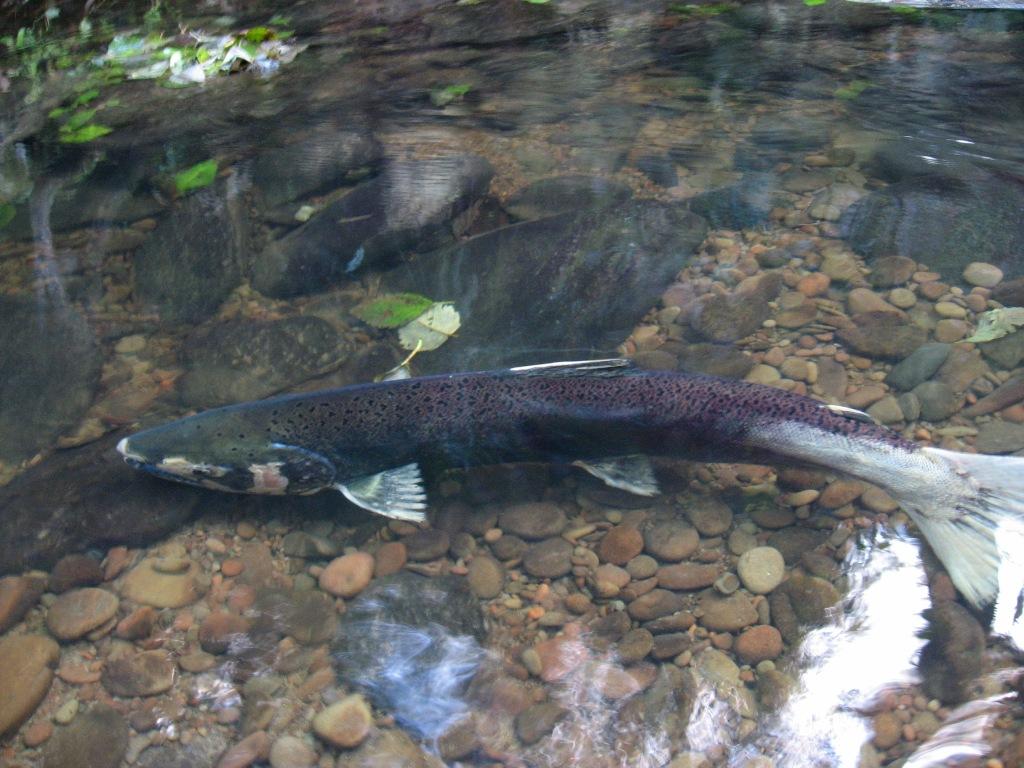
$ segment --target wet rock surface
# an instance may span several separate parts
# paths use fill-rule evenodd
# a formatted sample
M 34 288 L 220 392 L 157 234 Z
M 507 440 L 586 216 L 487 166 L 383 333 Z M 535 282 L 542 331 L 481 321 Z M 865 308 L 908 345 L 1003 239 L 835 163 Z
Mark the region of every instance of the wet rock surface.
M 60 657 L 60 648 L 51 638 L 37 635 L 7 636 L 0 643 L 0 657 L 3 661 L 0 671 L 0 682 L 5 693 L 0 702 L 0 735 L 5 735 L 16 729 L 29 717 L 46 695 L 54 676 L 53 671 Z
M 71 724 L 57 731 L 44 749 L 44 765 L 48 768 L 78 768 L 85 766 L 100 768 L 115 768 L 120 765 L 129 743 L 129 727 L 124 717 L 111 707 L 103 704 L 95 704 L 85 712 L 76 717 Z
M 101 353 L 94 334 L 83 316 L 59 295 L 41 295 L 38 299 L 28 296 L 0 296 L 0 315 L 3 319 L 4 332 L 0 336 L 0 433 L 5 437 L 0 443 L 0 460 L 15 462 L 26 459 L 75 425 L 88 408 L 99 380 Z

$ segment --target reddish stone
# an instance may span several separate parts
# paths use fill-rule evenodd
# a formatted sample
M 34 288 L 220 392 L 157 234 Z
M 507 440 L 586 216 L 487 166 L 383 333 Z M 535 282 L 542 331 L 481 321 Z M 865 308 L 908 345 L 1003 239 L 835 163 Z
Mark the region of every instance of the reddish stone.
M 635 526 L 629 525 L 619 525 L 609 530 L 600 542 L 598 549 L 598 554 L 602 561 L 616 565 L 624 565 L 642 552 L 644 544 L 642 536 Z
M 400 541 L 385 542 L 377 551 L 375 555 L 374 576 L 379 577 L 390 575 L 399 572 L 405 565 L 407 561 L 407 554 L 405 545 Z
M 251 623 L 243 617 L 226 611 L 214 611 L 205 618 L 200 626 L 198 636 L 201 647 L 209 653 L 218 654 L 226 652 L 230 646 L 231 642 L 249 631 Z
M 758 625 L 737 636 L 732 648 L 743 662 L 752 666 L 764 660 L 774 660 L 782 653 L 783 645 L 781 634 L 775 627 L 764 625 Z
M 138 640 L 148 637 L 151 633 L 157 618 L 157 611 L 148 605 L 138 608 L 118 623 L 115 632 L 116 636 L 128 640 Z

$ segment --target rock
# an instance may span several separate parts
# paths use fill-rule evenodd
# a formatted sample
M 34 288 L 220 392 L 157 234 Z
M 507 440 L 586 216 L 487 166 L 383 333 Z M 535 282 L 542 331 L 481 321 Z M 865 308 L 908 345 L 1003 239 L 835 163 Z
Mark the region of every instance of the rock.
M 775 627 L 764 625 L 752 628 L 740 634 L 736 639 L 733 649 L 739 658 L 746 664 L 753 666 L 764 660 L 773 660 L 781 654 L 783 649 L 783 643 L 781 635 Z
M 927 331 L 909 323 L 898 314 L 876 311 L 855 315 L 851 318 L 852 326 L 841 328 L 837 331 L 837 336 L 855 351 L 869 357 L 878 357 L 888 359 L 901 359 L 906 357 L 927 340 Z
M 981 425 L 975 442 L 975 446 L 979 452 L 989 454 L 1004 454 L 1024 450 L 1024 424 L 1020 424 L 996 420 L 992 420 Z
M 988 373 L 989 369 L 981 357 L 977 349 L 967 349 L 959 345 L 954 345 L 948 357 L 934 377 L 937 381 L 945 383 L 955 392 L 965 392 L 974 380 Z M 1002 340 L 981 345 L 984 349 Z
M 333 598 L 328 595 L 315 590 L 298 590 L 266 589 L 259 593 L 254 608 L 266 618 L 270 619 L 275 628 L 303 645 L 317 646 L 333 638 L 337 630 L 339 621 Z
M 714 592 L 707 592 L 700 598 L 700 606 L 704 614 L 700 620 L 702 625 L 711 631 L 726 631 L 733 632 L 755 623 L 758 619 L 757 611 L 749 597 L 740 591 L 724 597 Z
M 497 596 L 505 586 L 505 569 L 498 561 L 484 555 L 477 555 L 468 565 L 467 579 L 470 588 L 475 596 L 481 599 L 491 599 Z
M 1018 214 L 1024 205 L 1024 191 L 993 176 L 974 172 L 962 178 L 944 178 L 940 180 L 924 177 L 907 179 L 870 193 L 849 209 L 841 222 L 841 228 L 852 248 L 870 258 L 897 252 L 915 261 L 924 261 L 951 279 L 958 278 L 972 261 L 982 261 L 998 267 L 1010 267 L 1006 254 L 1019 252 L 1024 239 L 1024 222 Z
M 381 157 L 381 147 L 360 120 L 346 119 L 343 125 L 317 123 L 309 130 L 287 137 L 292 142 L 279 147 L 271 146 L 262 150 L 253 163 L 252 172 L 253 183 L 265 208 L 272 209 L 289 202 L 306 198 L 311 194 L 339 187 L 351 177 L 377 164 Z
M 59 436 L 79 423 L 91 403 L 100 376 L 101 354 L 94 333 L 83 316 L 65 302 L 38 301 L 32 297 L 3 295 L 0 299 L 0 315 L 3 319 L 3 332 L 0 336 L 0 434 L 5 435 L 0 445 L 0 460 L 13 465 L 32 456 L 40 450 L 52 446 Z
M 701 193 L 690 199 L 690 209 L 707 220 L 713 228 L 745 229 L 758 227 L 767 221 L 772 207 L 772 198 L 774 178 L 767 174 L 747 174 L 736 184 Z
M 57 594 L 65 592 L 75 587 L 96 585 L 103 581 L 103 571 L 96 559 L 85 555 L 73 554 L 62 558 L 56 564 L 51 572 L 48 584 L 48 590 Z
M 864 193 L 861 189 L 851 184 L 843 183 L 835 183 L 815 194 L 807 211 L 810 217 L 827 221 L 839 221 L 848 208 L 862 198 Z
M 170 745 L 151 746 L 143 751 L 134 764 L 138 768 L 213 768 L 228 748 L 227 738 L 221 729 L 209 729 L 204 733 L 198 734 L 186 744 L 180 742 Z
M 319 581 L 320 588 L 334 596 L 345 598 L 355 597 L 369 585 L 374 575 L 375 563 L 373 556 L 364 552 L 357 552 L 345 555 L 331 561 L 320 574 Z
M 297 557 L 307 559 L 315 559 L 337 556 L 338 549 L 337 545 L 328 539 L 321 536 L 316 536 L 304 531 L 292 531 L 285 535 L 282 541 L 282 552 L 289 557 Z
M 833 282 L 848 282 L 861 276 L 859 264 L 855 256 L 851 253 L 830 251 L 825 254 L 820 268 Z
M 969 325 L 966 321 L 958 319 L 945 319 L 938 321 L 934 330 L 935 337 L 938 342 L 949 343 L 953 343 L 962 340 L 967 336 L 971 329 Z
M 962 401 L 949 385 L 939 381 L 927 381 L 913 388 L 913 394 L 917 397 L 920 404 L 920 415 L 922 419 L 933 422 L 941 421 L 950 417 L 959 409 Z
M 665 589 L 656 588 L 640 596 L 628 604 L 627 609 L 630 616 L 639 621 L 647 621 L 669 615 L 681 611 L 685 606 L 685 598 Z
M 143 605 L 148 605 L 158 608 L 176 608 L 192 604 L 204 594 L 206 589 L 200 578 L 200 567 L 195 563 L 190 563 L 186 571 L 179 573 L 164 573 L 157 569 L 158 558 L 147 558 L 142 561 L 125 576 L 121 585 L 121 593 L 124 598 Z
M 882 712 L 874 716 L 872 723 L 874 734 L 873 743 L 878 749 L 885 750 L 894 746 L 902 739 L 902 723 L 893 712 Z
M 268 757 L 271 747 L 270 736 L 264 731 L 260 730 L 250 734 L 233 746 L 226 750 L 217 763 L 217 768 L 245 768 Z
M 77 716 L 71 724 L 56 731 L 43 749 L 43 764 L 48 768 L 116 768 L 120 765 L 129 745 L 129 726 L 123 716 L 106 704 L 94 704 L 91 708 Z
M 917 302 L 917 296 L 912 290 L 905 288 L 893 288 L 888 295 L 889 302 L 899 309 L 908 309 L 915 306 Z
M 645 550 L 660 560 L 671 562 L 677 562 L 691 555 L 699 547 L 699 535 L 696 529 L 680 520 L 672 520 L 658 523 L 645 529 L 643 536 Z
M 245 211 L 242 196 L 229 194 L 226 183 L 219 183 L 177 201 L 171 212 L 163 217 L 134 255 L 134 296 L 149 311 L 155 311 L 166 323 L 197 323 L 211 316 L 242 279 L 241 264 L 250 251 L 249 217 Z
M 179 382 L 181 398 L 187 405 L 211 407 L 260 399 L 335 368 L 349 351 L 347 344 L 327 321 L 312 315 L 267 321 L 231 320 L 201 328 L 189 336 L 184 345 L 186 372 Z
M 920 384 L 930 379 L 939 369 L 947 359 L 952 348 L 948 343 L 929 343 L 921 346 L 894 366 L 886 378 L 886 383 L 898 390 L 905 391 L 910 391 Z
M 874 260 L 871 265 L 870 282 L 875 288 L 890 288 L 908 283 L 918 266 L 914 260 L 903 256 L 884 256 Z
M 686 632 L 672 632 L 653 636 L 651 655 L 658 660 L 671 659 L 690 649 L 693 644 L 693 638 Z
M 795 573 L 780 587 L 789 599 L 798 620 L 803 623 L 817 625 L 823 624 L 827 620 L 828 609 L 839 602 L 840 594 L 832 584 L 822 578 Z
M 619 660 L 626 665 L 641 661 L 650 653 L 654 645 L 654 637 L 649 630 L 642 628 L 629 630 L 617 643 L 616 650 Z
M 803 553 L 814 549 L 826 540 L 827 536 L 824 532 L 802 527 L 788 527 L 774 532 L 767 540 L 767 545 L 776 549 L 782 554 L 787 565 L 793 565 L 799 562 L 800 558 Z
M 112 695 L 124 697 L 150 696 L 165 692 L 172 687 L 175 677 L 175 665 L 165 651 L 155 650 L 130 655 L 107 661 L 101 679 L 103 685 Z
M 684 371 L 733 378 L 743 378 L 754 365 L 753 359 L 731 345 L 723 345 L 703 343 L 693 343 L 685 346 L 679 353 L 679 368 Z
M 882 296 L 866 288 L 855 288 L 848 293 L 847 298 L 847 302 L 851 314 L 857 314 L 867 312 L 885 312 L 898 313 L 899 311 L 885 300 Z
M 408 559 L 414 562 L 421 562 L 433 560 L 444 556 L 448 551 L 450 544 L 450 539 L 448 533 L 442 530 L 428 528 L 416 532 L 403 538 L 403 543 L 406 548 Z
M 557 504 L 546 502 L 536 502 L 511 506 L 505 509 L 499 514 L 498 525 L 504 532 L 516 535 L 527 540 L 542 540 L 560 535 L 567 523 L 565 514 Z
M 471 155 L 453 155 L 422 160 L 403 160 L 390 163 L 380 175 L 358 186 L 318 213 L 308 222 L 268 246 L 254 259 L 252 285 L 262 293 L 277 297 L 316 292 L 344 280 L 361 269 L 393 267 L 404 252 L 427 252 L 454 240 L 452 221 L 485 194 L 494 170 L 485 159 Z
M 544 702 L 534 705 L 516 715 L 515 724 L 516 735 L 523 744 L 528 745 L 534 744 L 550 733 L 558 723 L 568 715 L 568 710 L 553 702 Z
M 233 645 L 236 649 L 242 647 L 246 642 L 251 625 L 249 620 L 241 616 L 225 610 L 216 610 L 207 615 L 200 625 L 198 635 L 199 642 L 204 651 L 213 654 L 222 654 L 231 650 Z
M 733 342 L 755 332 L 771 314 L 769 302 L 777 296 L 781 288 L 781 276 L 777 273 L 764 273 L 753 282 L 746 284 L 729 294 L 708 293 L 701 297 L 696 311 L 691 320 L 691 325 L 696 332 L 710 341 L 717 343 Z
M 29 718 L 46 695 L 50 687 L 60 656 L 59 646 L 52 639 L 38 635 L 11 635 L 0 640 L 0 688 L 5 693 L 0 698 L 0 736 L 15 731 Z
M 348 605 L 332 648 L 340 674 L 347 682 L 368 694 L 377 706 L 390 710 L 403 727 L 428 737 L 437 737 L 465 712 L 463 690 L 484 656 L 480 644 L 486 633 L 480 606 L 463 579 L 456 577 L 426 578 L 407 571 L 377 580 Z
M 315 734 L 328 743 L 339 748 L 350 749 L 362 743 L 367 737 L 373 724 L 373 718 L 368 704 L 361 694 L 356 693 L 345 697 L 324 709 L 314 717 L 312 725 Z
M 683 503 L 685 507 L 687 517 L 700 534 L 707 536 L 717 536 L 726 532 L 732 524 L 732 511 L 726 504 L 716 497 L 692 494 L 687 496 Z
M 271 747 L 269 755 L 269 761 L 272 768 L 312 768 L 316 765 L 317 759 L 316 751 L 301 738 L 289 735 L 285 735 L 276 739 Z
M 60 641 L 69 641 L 77 639 L 106 624 L 116 615 L 119 603 L 118 598 L 110 592 L 96 588 L 82 588 L 66 593 L 58 598 L 49 608 L 46 618 L 47 629 Z
M 904 421 L 905 417 L 902 411 L 898 401 L 895 397 L 888 395 L 878 401 L 868 408 L 867 413 L 876 421 L 881 424 L 891 424 Z
M 407 554 L 404 543 L 399 542 L 384 542 L 375 554 L 374 576 L 379 577 L 390 575 L 401 571 L 407 561 Z
M 620 525 L 609 529 L 598 545 L 597 552 L 602 561 L 618 565 L 624 565 L 643 550 L 644 543 L 643 537 L 637 528 L 631 525 Z
M 538 675 L 544 682 L 551 683 L 563 680 L 590 658 L 590 654 L 585 644 L 578 640 L 560 636 L 538 642 L 533 649 L 539 662 L 539 670 Z
M 818 500 L 819 506 L 832 510 L 837 509 L 851 503 L 864 493 L 865 487 L 861 482 L 854 480 L 846 480 L 840 479 L 832 482 L 823 490 Z
M 692 563 L 679 563 L 674 565 L 663 566 L 657 570 L 658 585 L 666 589 L 675 590 L 693 590 L 708 587 L 714 583 L 720 572 L 719 567 L 715 565 Z
M 42 579 L 22 576 L 6 576 L 0 579 L 0 636 L 20 621 L 36 603 L 45 590 L 45 583 Z
M 523 567 L 530 575 L 540 578 L 557 578 L 565 575 L 571 571 L 572 545 L 563 539 L 557 538 L 547 540 L 530 546 L 523 555 Z
M 632 198 L 632 192 L 627 185 L 607 178 L 596 176 L 568 175 L 539 180 L 519 191 L 508 200 L 503 207 L 514 217 L 521 220 L 537 219 L 569 211 L 603 209 L 619 205 Z
M 706 235 L 706 223 L 679 206 L 647 202 L 631 202 L 605 210 L 569 212 L 497 229 L 452 247 L 421 256 L 384 276 L 385 291 L 411 290 L 432 297 L 439 296 L 454 301 L 463 321 L 459 333 L 422 362 L 428 371 L 468 370 L 511 365 L 508 349 L 602 348 L 619 344 L 662 293 Z M 525 352 L 519 357 L 525 363 L 545 362 L 534 352 Z M 538 262 L 533 256 L 540 251 L 548 255 Z M 522 307 L 531 307 L 525 316 Z
M 183 670 L 194 674 L 207 671 L 214 668 L 217 664 L 217 660 L 214 656 L 203 651 L 198 651 L 183 655 L 178 658 L 178 664 Z
M 114 448 L 119 434 L 82 447 L 58 452 L 16 478 L 6 488 L 0 488 L 0 524 L 6 533 L 0 539 L 0 572 L 20 571 L 33 567 L 50 567 L 64 554 L 92 547 L 105 547 L 115 543 L 141 544 L 162 536 L 178 527 L 191 516 L 200 498 L 209 499 L 205 492 L 178 484 L 170 484 L 127 467 Z
M 980 262 L 971 262 L 965 267 L 962 275 L 964 280 L 970 285 L 986 288 L 992 288 L 1002 281 L 1003 277 L 1003 272 L 997 267 L 991 264 Z
M 754 594 L 767 594 L 777 587 L 785 576 L 785 562 L 783 556 L 777 549 L 762 546 L 751 549 L 741 555 L 737 564 L 737 572 L 745 588 Z
M 494 555 L 500 560 L 513 560 L 521 558 L 527 550 L 529 545 L 517 536 L 501 535 L 491 546 Z
M 924 688 L 928 695 L 954 705 L 971 699 L 971 686 L 976 683 L 983 667 L 983 655 L 985 648 L 985 632 L 977 620 L 961 605 L 947 601 L 937 603 L 925 613 L 929 623 L 925 636 L 929 639 L 920 656 L 919 664 L 924 680 Z

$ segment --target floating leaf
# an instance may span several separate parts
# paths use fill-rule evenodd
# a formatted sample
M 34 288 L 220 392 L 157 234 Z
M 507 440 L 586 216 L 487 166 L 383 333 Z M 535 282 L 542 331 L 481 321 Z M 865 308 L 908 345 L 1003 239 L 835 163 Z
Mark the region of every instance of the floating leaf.
M 434 304 L 425 312 L 407 325 L 403 326 L 399 331 L 399 342 L 402 347 L 409 350 L 416 350 L 429 351 L 437 348 L 447 341 L 459 328 L 461 324 L 461 317 L 452 304 L 445 302 L 439 302 Z
M 469 84 L 462 83 L 449 85 L 432 91 L 431 96 L 431 100 L 436 106 L 441 107 L 445 106 L 456 100 L 461 100 L 473 87 Z
M 384 295 L 374 299 L 362 302 L 352 310 L 352 314 L 367 324 L 377 328 L 395 328 L 406 324 L 422 315 L 433 303 L 431 299 L 414 293 L 401 293 Z
M 980 315 L 978 327 L 974 334 L 964 341 L 977 343 L 992 341 L 1003 337 L 1015 331 L 1019 327 L 1024 325 L 1024 308 L 1018 307 L 1009 307 L 991 310 Z
M 244 35 L 245 39 L 253 43 L 260 43 L 274 36 L 274 31 L 264 26 L 259 26 L 247 30 Z
M 812 7 L 820 6 L 825 4 L 828 0 L 803 0 L 805 6 Z
M 179 195 L 208 186 L 214 181 L 218 168 L 217 160 L 210 159 L 199 163 L 174 175 L 173 179 L 175 188 Z
M 112 128 L 98 124 L 86 124 L 75 130 L 65 130 L 62 128 L 59 135 L 59 141 L 63 143 L 83 143 L 88 142 L 108 134 L 112 132 Z
M 5 203 L 0 205 L 0 229 L 5 228 L 13 219 L 16 213 L 15 208 L 11 203 Z
M 95 109 L 89 110 L 82 110 L 72 115 L 61 129 L 63 131 L 74 131 L 82 127 L 87 124 L 92 120 L 96 113 Z
M 72 108 L 77 108 L 86 105 L 100 96 L 100 91 L 97 89 L 90 89 L 81 93 L 74 101 L 71 105 Z

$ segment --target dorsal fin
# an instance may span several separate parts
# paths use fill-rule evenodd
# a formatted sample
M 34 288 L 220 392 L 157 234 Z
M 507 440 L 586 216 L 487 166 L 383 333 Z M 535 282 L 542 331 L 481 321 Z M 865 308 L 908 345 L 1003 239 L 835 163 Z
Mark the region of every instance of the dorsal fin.
M 558 362 L 516 367 L 509 369 L 512 373 L 524 375 L 569 376 L 609 376 L 620 375 L 636 368 L 631 360 L 624 358 L 610 358 L 608 359 Z
M 878 423 L 871 415 L 862 411 L 846 406 L 831 404 L 826 404 L 825 407 L 837 415 L 856 421 L 874 424 Z

